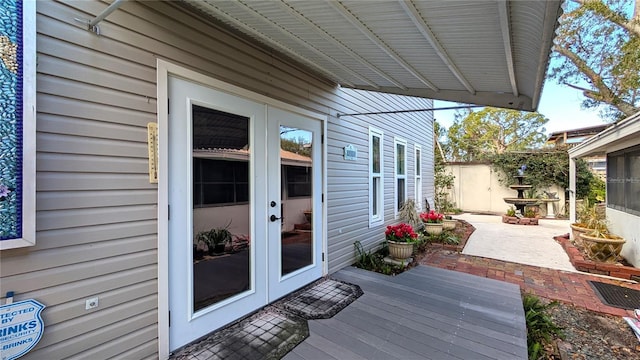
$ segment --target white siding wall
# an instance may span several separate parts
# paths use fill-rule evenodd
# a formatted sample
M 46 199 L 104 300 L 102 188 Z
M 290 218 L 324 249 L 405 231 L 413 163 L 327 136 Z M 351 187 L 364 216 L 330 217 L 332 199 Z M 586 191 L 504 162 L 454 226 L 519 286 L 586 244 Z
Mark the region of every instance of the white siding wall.
M 623 246 L 621 254 L 629 263 L 636 267 L 640 267 L 640 217 L 621 211 L 609 208 L 606 208 L 606 215 L 610 225 L 611 232 L 624 238 L 626 242 Z
M 37 1 L 37 30 L 38 70 L 37 79 L 37 247 L 0 251 L 0 294 L 15 290 L 17 299 L 36 298 L 47 306 L 44 312 L 46 330 L 40 344 L 23 359 L 92 358 L 116 357 L 134 359 L 157 357 L 157 186 L 148 183 L 147 164 L 146 123 L 156 121 L 156 56 L 259 93 L 331 116 L 328 128 L 328 223 L 330 272 L 353 262 L 353 242 L 359 240 L 369 248 L 382 242 L 384 226 L 368 229 L 367 181 L 368 125 L 372 124 L 385 132 L 385 224 L 393 223 L 393 136 L 400 136 L 408 140 L 408 174 L 413 170 L 412 145 L 419 140 L 423 151 L 423 180 L 425 197 L 433 197 L 432 115 L 427 113 L 336 118 L 334 114 L 431 107 L 431 101 L 338 89 L 214 27 L 171 3 L 151 2 L 127 2 L 100 24 L 101 36 L 90 33 L 76 18 L 91 19 L 109 4 L 97 1 Z M 342 160 L 342 147 L 349 143 L 358 148 L 358 160 L 354 162 Z M 100 307 L 85 311 L 85 299 L 99 295 Z M 409 175 L 409 197 L 413 197 L 413 177 Z
M 363 116 L 343 116 L 339 118 L 331 117 L 328 128 L 328 224 L 329 270 L 333 272 L 354 262 L 354 241 L 360 241 L 367 251 L 383 243 L 386 225 L 398 223 L 394 216 L 394 135 L 407 140 L 407 166 L 408 198 L 415 199 L 414 182 L 415 160 L 413 152 L 415 142 L 422 145 L 423 198 L 433 198 L 433 119 L 431 111 L 410 113 Z M 368 206 L 368 155 L 369 151 L 368 134 L 370 125 L 383 131 L 384 183 L 384 225 L 368 228 L 369 211 Z M 357 106 L 347 113 L 389 111 L 395 109 L 423 109 L 432 107 L 432 100 L 404 97 L 398 97 L 377 93 L 369 93 L 355 90 L 343 89 L 346 100 Z M 342 148 L 349 144 L 354 145 L 358 151 L 358 161 L 344 160 Z

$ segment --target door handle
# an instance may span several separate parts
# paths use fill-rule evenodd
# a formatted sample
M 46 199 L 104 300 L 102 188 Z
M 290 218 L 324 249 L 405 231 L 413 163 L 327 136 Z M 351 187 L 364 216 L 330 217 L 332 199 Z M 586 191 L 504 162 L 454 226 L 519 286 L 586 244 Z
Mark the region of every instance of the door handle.
M 277 221 L 278 220 L 283 218 L 281 217 L 276 217 L 276 215 L 271 215 L 270 217 L 270 221 L 273 222 Z

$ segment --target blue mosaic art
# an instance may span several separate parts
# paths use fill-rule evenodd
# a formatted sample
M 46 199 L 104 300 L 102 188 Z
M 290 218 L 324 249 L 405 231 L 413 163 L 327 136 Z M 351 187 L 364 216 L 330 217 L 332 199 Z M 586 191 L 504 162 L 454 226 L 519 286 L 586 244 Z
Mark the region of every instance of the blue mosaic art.
M 22 237 L 22 144 L 22 104 L 23 100 L 22 85 L 23 74 L 22 63 L 22 2 L 18 0 L 0 0 L 0 85 L 2 89 L 0 97 L 0 196 L 0 240 L 14 239 Z

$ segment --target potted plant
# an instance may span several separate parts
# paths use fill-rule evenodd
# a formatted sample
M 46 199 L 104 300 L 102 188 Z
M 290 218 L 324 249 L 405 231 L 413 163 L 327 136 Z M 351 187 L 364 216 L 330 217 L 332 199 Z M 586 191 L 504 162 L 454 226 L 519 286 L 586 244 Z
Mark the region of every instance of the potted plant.
M 213 229 L 209 231 L 210 246 L 210 253 L 214 255 L 219 255 L 225 253 L 225 247 L 227 243 L 231 242 L 232 238 L 232 234 L 227 227 L 219 227 Z
M 210 253 L 212 250 L 210 246 L 211 243 L 210 238 L 210 230 L 205 230 L 207 231 L 202 231 L 197 234 L 194 241 L 195 245 L 194 250 L 195 248 L 194 259 L 202 259 L 205 254 Z
M 574 241 L 577 245 L 582 246 L 582 239 L 581 235 L 594 228 L 600 221 L 604 220 L 604 214 L 598 211 L 596 204 L 592 204 L 586 197 L 580 206 L 578 206 L 576 216 L 578 220 L 574 223 L 570 224 Z
M 388 244 L 389 251 L 389 255 L 393 258 L 400 261 L 408 259 L 412 255 L 414 246 L 417 240 L 418 236 L 414 231 L 412 226 L 406 223 L 402 223 L 397 225 L 388 225 L 385 234 L 385 238 Z
M 312 210 L 310 209 L 308 209 L 303 211 L 304 216 L 307 223 L 311 223 L 312 219 Z
M 592 228 L 587 232 L 580 234 L 582 240 L 582 244 L 588 258 L 592 260 L 608 263 L 613 263 L 617 262 L 625 240 L 621 237 L 610 233 L 605 219 L 600 219 L 589 224 Z
M 424 212 L 420 214 L 420 218 L 423 222 L 425 227 L 426 232 L 431 235 L 438 235 L 442 233 L 443 229 L 443 222 L 444 216 L 434 210 L 430 210 L 428 213 Z
M 410 224 L 414 229 L 418 229 L 421 224 L 421 220 L 418 213 L 416 204 L 413 199 L 407 199 L 402 206 L 398 214 L 400 221 Z
M 450 215 L 445 215 L 443 221 L 443 230 L 454 230 L 457 224 L 457 220 L 453 219 Z
M 195 241 L 199 249 L 205 247 L 201 244 L 206 244 L 206 251 L 210 255 L 219 255 L 224 253 L 226 244 L 231 242 L 232 238 L 232 235 L 228 228 L 229 225 L 225 225 L 227 226 L 214 228 L 209 230 L 202 231 L 197 234 Z

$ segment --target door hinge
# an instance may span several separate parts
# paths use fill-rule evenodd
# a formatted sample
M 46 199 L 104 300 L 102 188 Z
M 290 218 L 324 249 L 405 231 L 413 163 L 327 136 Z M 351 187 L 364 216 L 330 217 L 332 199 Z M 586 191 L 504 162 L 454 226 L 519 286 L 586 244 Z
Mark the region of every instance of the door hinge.
M 324 134 L 321 134 L 321 144 L 324 144 Z
M 324 193 L 322 193 L 321 196 L 321 202 L 324 203 Z
M 322 260 L 324 263 L 325 259 L 325 254 L 323 251 L 322 256 Z
M 170 205 L 168 205 L 168 220 L 170 220 Z
M 168 97 L 167 102 L 167 113 L 170 114 L 170 100 Z
M 171 313 L 169 310 L 168 315 L 168 325 L 170 328 L 171 324 Z

